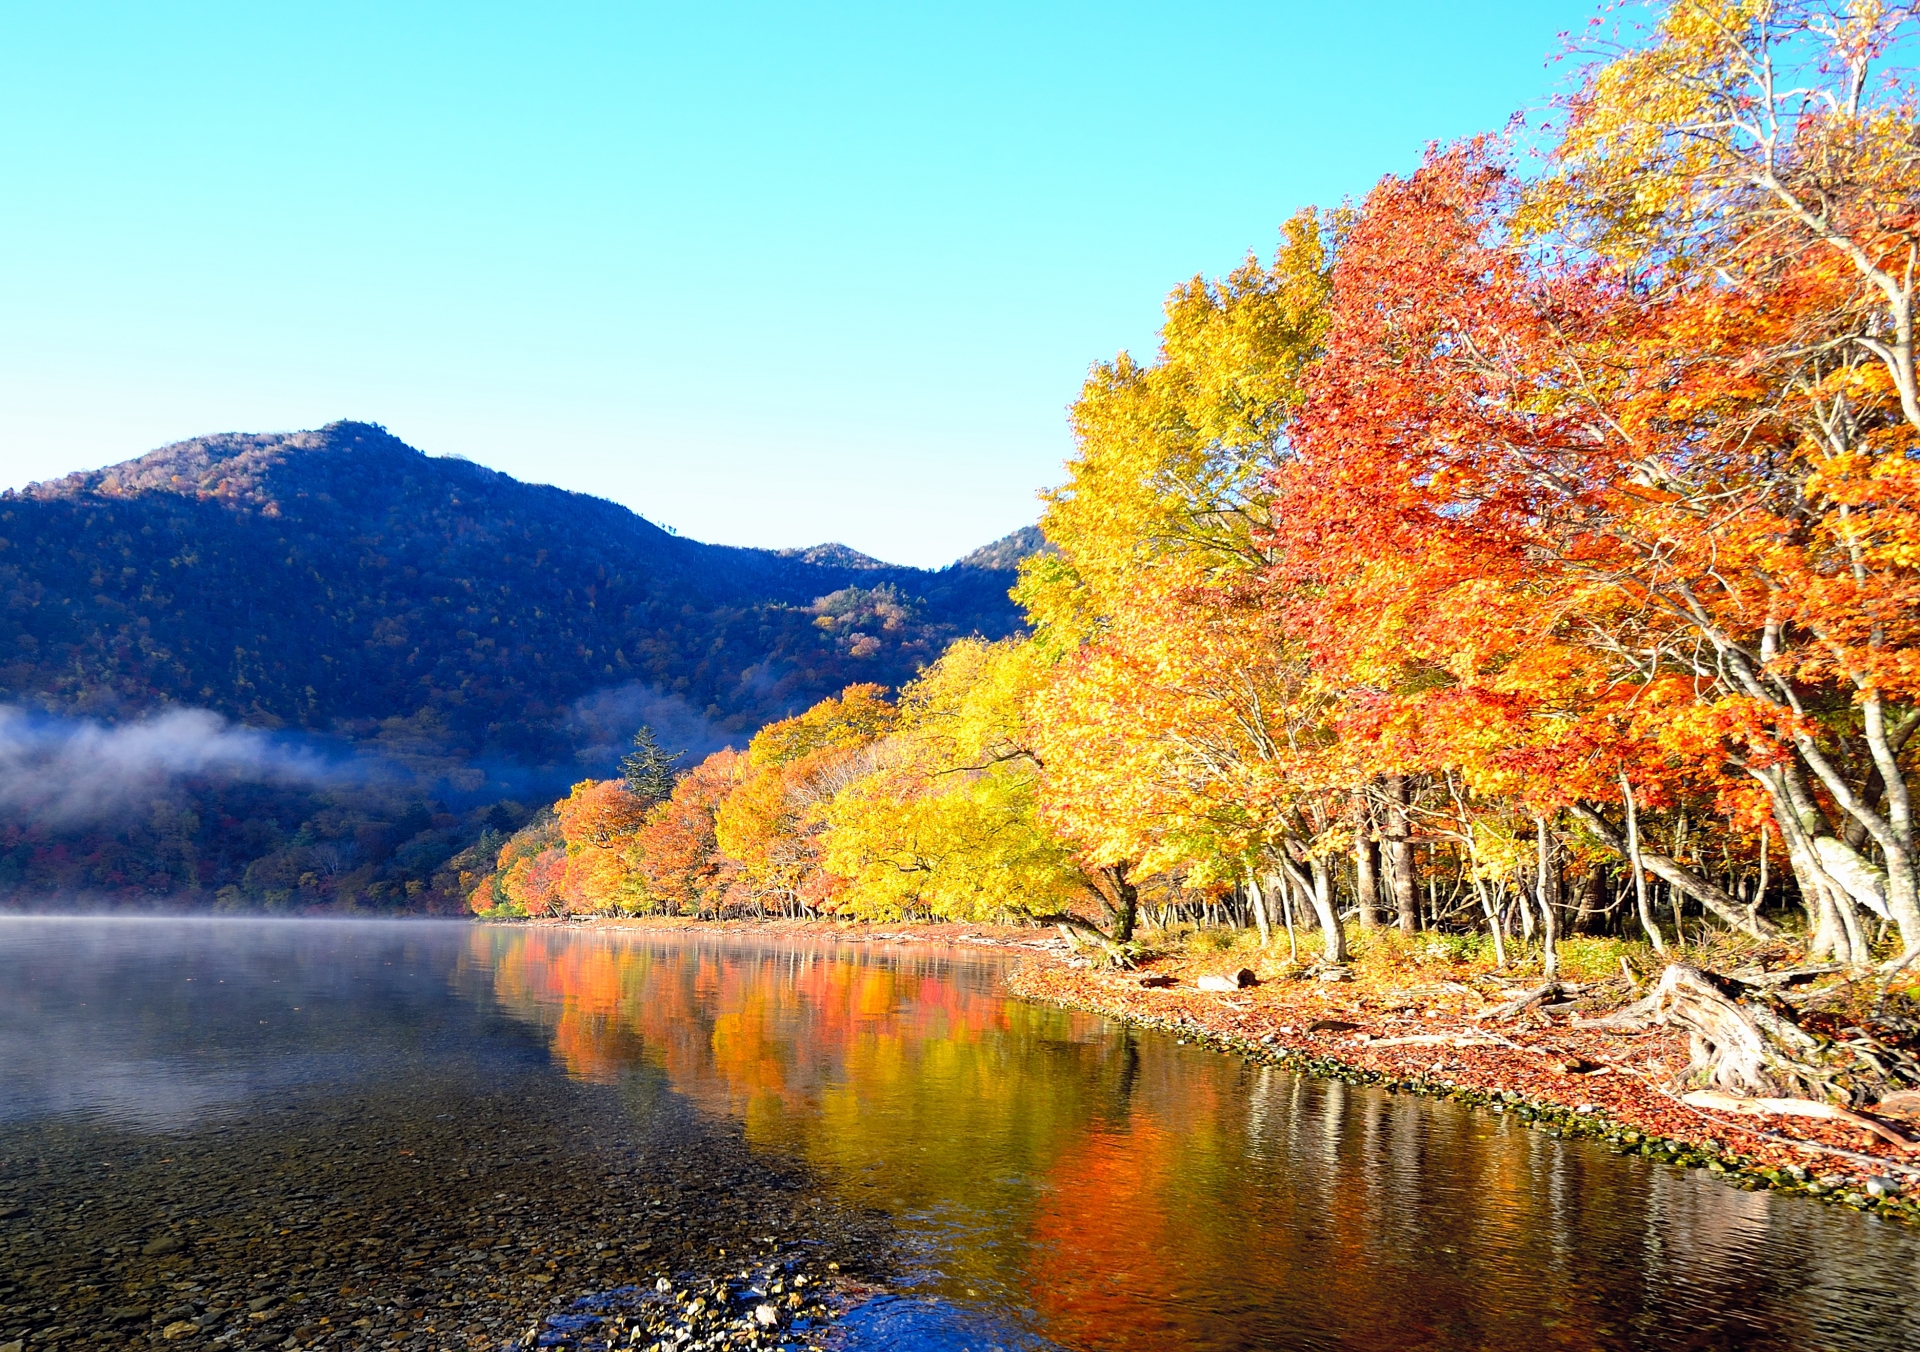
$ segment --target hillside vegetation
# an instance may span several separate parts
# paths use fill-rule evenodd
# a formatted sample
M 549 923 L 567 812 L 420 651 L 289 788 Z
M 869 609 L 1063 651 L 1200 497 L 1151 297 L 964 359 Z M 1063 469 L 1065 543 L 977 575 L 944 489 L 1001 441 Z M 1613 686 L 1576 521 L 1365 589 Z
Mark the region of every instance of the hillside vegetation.
M 1008 593 L 1020 539 L 936 572 L 884 564 L 837 543 L 786 551 L 728 548 L 681 538 L 610 501 L 520 481 L 457 458 L 428 457 L 373 424 L 344 422 L 296 434 L 210 436 L 168 446 L 126 463 L 0 494 L 0 705 L 124 726 L 162 707 L 204 707 L 252 727 L 318 738 L 349 759 L 378 753 L 381 787 L 331 785 L 322 804 L 305 789 L 172 784 L 139 820 L 54 826 L 17 818 L 0 823 L 0 891 L 33 897 L 56 891 L 195 898 L 245 883 L 258 861 L 305 837 L 314 849 L 358 839 L 346 861 L 301 857 L 271 870 L 280 900 L 330 905 L 379 881 L 368 861 L 401 850 L 400 824 L 431 820 L 440 859 L 486 819 L 502 825 L 525 814 L 496 800 L 568 783 L 597 756 L 609 764 L 647 711 L 665 709 L 691 750 L 706 751 L 853 682 L 903 683 L 959 635 L 1006 636 L 1021 624 Z M 380 904 L 433 890 L 418 864 L 389 877 Z M 243 815 L 218 807 L 237 791 L 248 801 Z M 360 873 L 344 890 L 330 879 Z
M 342 422 L 308 433 L 212 436 L 165 447 L 136 460 L 0 496 L 0 697 L 51 709 L 129 711 L 165 702 L 195 703 L 264 726 L 363 733 L 368 722 L 432 711 L 458 747 L 538 763 L 566 754 L 553 724 L 569 703 L 603 687 L 639 680 L 682 697 L 729 732 L 743 732 L 856 679 L 898 684 L 960 633 L 1007 634 L 1019 624 L 1007 591 L 1015 550 L 933 572 L 880 564 L 838 544 L 785 552 L 722 547 L 677 537 L 612 502 L 518 480 L 459 459 L 428 457 L 372 424 Z

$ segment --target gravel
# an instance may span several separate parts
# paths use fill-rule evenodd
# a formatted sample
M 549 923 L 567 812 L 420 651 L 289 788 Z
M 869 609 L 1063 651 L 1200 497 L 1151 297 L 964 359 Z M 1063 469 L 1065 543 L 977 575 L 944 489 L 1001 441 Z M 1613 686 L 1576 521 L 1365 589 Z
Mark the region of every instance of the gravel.
M 0 1126 L 0 1349 L 158 1344 L 171 1348 L 500 1348 L 504 1346 L 797 1348 L 816 1345 L 833 1318 L 888 1266 L 894 1237 L 881 1213 L 849 1211 L 793 1165 L 748 1149 L 736 1124 L 707 1120 L 664 1090 L 561 1082 L 532 1069 L 475 1083 L 450 1076 L 287 1099 L 190 1130 L 148 1135 L 73 1116 Z

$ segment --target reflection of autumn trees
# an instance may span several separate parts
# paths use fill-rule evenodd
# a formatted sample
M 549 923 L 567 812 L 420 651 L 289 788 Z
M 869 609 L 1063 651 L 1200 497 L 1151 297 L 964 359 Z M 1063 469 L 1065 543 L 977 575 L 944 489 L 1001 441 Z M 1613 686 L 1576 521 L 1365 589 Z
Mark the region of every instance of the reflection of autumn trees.
M 472 935 L 467 981 L 486 980 L 501 1009 L 544 1030 L 554 1057 L 575 1077 L 611 1084 L 634 1072 L 653 1073 L 708 1114 L 740 1123 L 750 1143 L 802 1160 L 855 1203 L 882 1207 L 939 1244 L 940 1289 L 1030 1311 L 1046 1335 L 1070 1347 L 1172 1348 L 1290 1338 L 1388 1346 L 1591 1347 L 1628 1328 L 1614 1292 L 1672 1281 L 1681 1262 L 1696 1282 L 1702 1255 L 1745 1253 L 1754 1242 L 1753 1200 L 1720 1188 L 1704 1203 L 1682 1176 L 1636 1171 L 1585 1145 L 1574 1149 L 1480 1113 L 1317 1081 L 1177 1047 L 1164 1036 L 1112 1030 L 1090 1017 L 1007 1000 L 991 967 L 929 954 L 816 944 L 775 947 L 723 938 L 490 929 Z M 1648 1216 L 1676 1206 L 1695 1248 L 1672 1257 L 1643 1243 Z M 1771 1289 L 1742 1262 L 1717 1277 L 1733 1302 L 1764 1303 Z M 1609 1279 L 1594 1281 L 1595 1253 L 1605 1253 Z

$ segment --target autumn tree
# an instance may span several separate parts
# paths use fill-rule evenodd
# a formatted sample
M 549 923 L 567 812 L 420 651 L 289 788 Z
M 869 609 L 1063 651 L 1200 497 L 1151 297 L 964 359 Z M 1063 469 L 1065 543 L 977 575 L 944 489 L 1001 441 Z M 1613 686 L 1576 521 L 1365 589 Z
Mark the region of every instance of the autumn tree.
M 871 768 L 838 791 L 826 812 L 821 863 L 846 881 L 839 903 L 846 913 L 878 917 L 924 916 L 973 921 L 1023 916 L 1078 927 L 1082 908 L 1112 911 L 1111 881 L 1080 867 L 1073 847 L 1041 824 L 1035 803 L 1040 767 L 1030 745 L 1027 703 L 1048 674 L 1049 660 L 1041 648 L 1020 639 L 993 644 L 969 638 L 952 644 L 937 663 L 902 691 L 893 728 L 869 762 Z
M 717 847 L 738 866 L 738 886 L 746 902 L 761 910 L 770 902 L 784 914 L 813 914 L 835 896 L 840 880 L 820 867 L 820 842 L 827 807 L 836 793 L 871 767 L 870 750 L 892 727 L 897 713 L 882 686 L 860 683 L 796 716 L 767 725 L 750 742 L 740 779 L 718 806 L 714 824 Z
M 647 895 L 655 906 L 671 914 L 717 915 L 737 866 L 720 854 L 715 832 L 715 814 L 745 767 L 741 755 L 727 748 L 709 756 L 678 780 L 667 799 L 652 806 L 636 836 L 638 867 L 645 880 Z
M 1042 815 L 1059 830 L 1088 842 L 1091 861 L 1132 874 L 1186 867 L 1201 885 L 1238 887 L 1242 874 L 1290 889 L 1322 916 L 1331 960 L 1345 958 L 1344 938 L 1328 860 L 1349 839 L 1336 790 L 1305 763 L 1324 749 L 1319 693 L 1286 634 L 1248 589 L 1270 562 L 1266 538 L 1273 526 L 1268 477 L 1286 455 L 1290 423 L 1303 397 L 1302 379 L 1323 343 L 1333 255 L 1347 217 L 1304 212 L 1289 222 L 1272 265 L 1250 260 L 1217 285 L 1196 279 L 1169 297 L 1157 360 L 1143 365 L 1126 355 L 1095 368 L 1072 411 L 1077 447 L 1065 486 L 1049 494 L 1043 529 L 1060 554 L 1029 563 L 1020 592 L 1045 644 L 1063 654 L 1054 679 L 1035 701 L 1045 779 Z
M 635 839 L 643 823 L 647 805 L 630 788 L 626 780 L 586 781 L 575 784 L 568 797 L 554 805 L 555 822 L 564 845 L 566 859 L 563 891 L 569 910 L 586 913 L 625 912 L 642 909 L 646 895 L 645 880 L 640 865 Z
M 1629 521 L 1641 597 L 1698 656 L 1673 663 L 1702 683 L 1732 763 L 1766 790 L 1804 895 L 1814 902 L 1821 947 L 1862 958 L 1852 905 L 1895 921 L 1909 950 L 1920 946 L 1920 856 L 1916 856 L 1906 745 L 1920 723 L 1915 652 L 1920 593 L 1911 545 L 1920 522 L 1920 395 L 1914 368 L 1914 274 L 1920 255 L 1920 145 L 1912 71 L 1894 63 L 1920 32 L 1911 7 L 1797 0 L 1670 0 L 1641 45 L 1595 56 L 1572 99 L 1548 177 L 1534 194 L 1524 222 L 1540 236 L 1557 234 L 1611 262 L 1632 285 L 1634 327 L 1611 344 L 1620 377 L 1611 401 L 1642 487 Z

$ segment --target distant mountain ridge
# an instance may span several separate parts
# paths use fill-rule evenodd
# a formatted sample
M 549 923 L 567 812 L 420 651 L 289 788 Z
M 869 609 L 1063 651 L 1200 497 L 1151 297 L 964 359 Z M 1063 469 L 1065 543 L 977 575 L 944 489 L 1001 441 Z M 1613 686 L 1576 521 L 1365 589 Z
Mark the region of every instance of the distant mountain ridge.
M 1054 551 L 1036 524 L 1020 528 L 1000 539 L 974 550 L 957 561 L 956 567 L 1009 572 L 1017 569 L 1020 563 L 1032 555 Z
M 173 703 L 206 706 L 253 724 L 365 737 L 384 719 L 426 720 L 460 752 L 544 764 L 567 759 L 566 711 L 593 692 L 637 683 L 681 700 L 721 729 L 743 732 L 858 679 L 898 685 L 959 634 L 1006 635 L 1020 626 L 1006 561 L 1032 549 L 1022 531 L 940 571 L 886 565 L 837 543 L 784 552 L 712 545 L 676 536 L 614 502 L 522 481 L 459 458 L 428 456 L 373 424 L 342 421 L 310 432 L 205 436 L 163 447 L 137 459 L 0 494 L 0 700 L 113 716 Z

